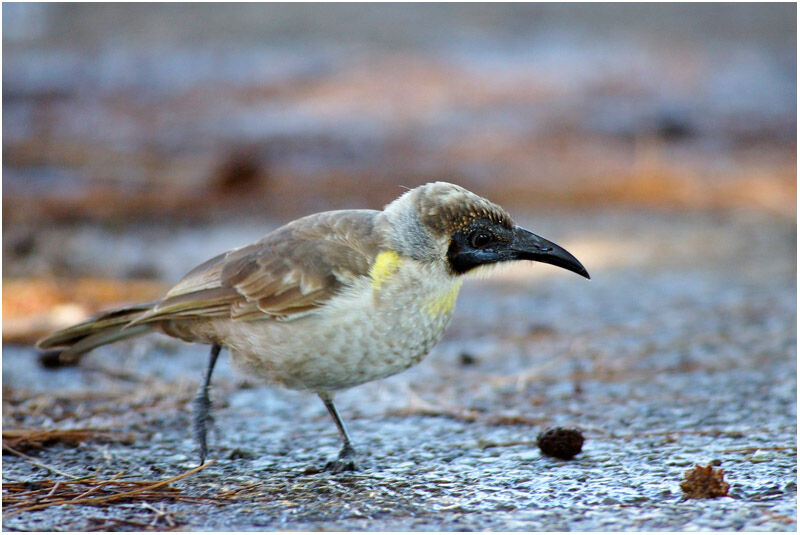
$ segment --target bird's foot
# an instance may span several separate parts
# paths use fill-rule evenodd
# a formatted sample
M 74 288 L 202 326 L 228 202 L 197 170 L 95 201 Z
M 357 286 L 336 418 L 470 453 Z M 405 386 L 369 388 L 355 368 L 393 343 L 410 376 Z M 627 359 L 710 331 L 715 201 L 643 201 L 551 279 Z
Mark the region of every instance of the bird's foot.
M 357 455 L 354 449 L 348 444 L 343 447 L 338 456 L 337 459 L 329 461 L 325 466 L 323 470 L 331 473 L 336 474 L 348 471 L 357 471 L 358 469 L 356 462 Z
M 354 459 L 344 459 L 339 458 L 329 461 L 324 467 L 323 471 L 332 473 L 333 474 L 337 474 L 349 471 L 357 471 L 358 469 Z

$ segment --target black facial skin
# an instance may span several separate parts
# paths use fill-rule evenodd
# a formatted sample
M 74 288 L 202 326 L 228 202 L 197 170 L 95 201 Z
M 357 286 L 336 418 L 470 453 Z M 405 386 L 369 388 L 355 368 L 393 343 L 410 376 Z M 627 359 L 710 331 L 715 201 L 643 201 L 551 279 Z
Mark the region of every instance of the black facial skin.
M 472 222 L 452 235 L 447 255 L 452 271 L 458 274 L 463 274 L 478 266 L 512 260 L 528 260 L 551 264 L 568 270 L 589 279 L 589 274 L 579 261 L 565 249 L 520 227 L 508 228 L 483 217 Z

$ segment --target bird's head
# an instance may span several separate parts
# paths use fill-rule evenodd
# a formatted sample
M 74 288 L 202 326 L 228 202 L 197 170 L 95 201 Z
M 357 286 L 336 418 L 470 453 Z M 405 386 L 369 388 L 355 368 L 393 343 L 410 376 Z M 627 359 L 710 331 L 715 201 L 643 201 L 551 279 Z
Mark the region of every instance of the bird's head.
M 386 207 L 384 213 L 391 225 L 392 247 L 403 254 L 424 262 L 441 263 L 452 275 L 463 275 L 482 267 L 510 261 L 528 260 L 551 264 L 589 278 L 588 272 L 574 256 L 558 245 L 514 224 L 509 214 L 501 207 L 459 186 L 444 182 L 434 182 L 412 189 Z

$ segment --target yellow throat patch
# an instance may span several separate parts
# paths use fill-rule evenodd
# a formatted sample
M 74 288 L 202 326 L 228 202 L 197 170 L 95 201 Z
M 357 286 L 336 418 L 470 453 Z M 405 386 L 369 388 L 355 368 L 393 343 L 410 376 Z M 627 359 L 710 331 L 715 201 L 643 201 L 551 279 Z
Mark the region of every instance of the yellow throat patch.
M 425 312 L 431 316 L 434 317 L 450 313 L 454 307 L 463 281 L 457 279 L 449 289 L 435 296 L 427 302 L 424 308 Z
M 398 253 L 392 250 L 387 250 L 378 254 L 369 271 L 369 275 L 372 280 L 372 286 L 373 290 L 379 290 L 381 286 L 390 276 L 396 272 L 402 262 Z

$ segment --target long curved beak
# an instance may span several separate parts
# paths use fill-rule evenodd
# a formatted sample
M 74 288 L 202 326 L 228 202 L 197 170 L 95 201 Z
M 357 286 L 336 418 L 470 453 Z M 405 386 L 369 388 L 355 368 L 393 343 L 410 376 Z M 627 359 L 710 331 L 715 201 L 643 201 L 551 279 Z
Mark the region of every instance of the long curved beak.
M 590 275 L 584 267 L 573 255 L 563 248 L 521 227 L 516 227 L 510 247 L 515 259 L 524 260 L 530 260 L 549 264 L 563 268 L 589 279 Z

